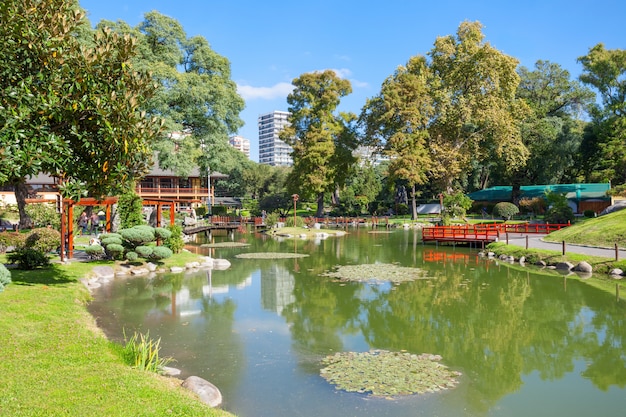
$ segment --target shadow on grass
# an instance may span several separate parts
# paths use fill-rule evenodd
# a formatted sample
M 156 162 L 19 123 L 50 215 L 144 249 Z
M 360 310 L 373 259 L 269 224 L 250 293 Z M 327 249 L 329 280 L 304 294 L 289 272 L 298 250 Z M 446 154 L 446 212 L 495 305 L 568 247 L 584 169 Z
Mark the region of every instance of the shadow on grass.
M 59 266 L 54 264 L 48 267 L 31 270 L 10 269 L 12 284 L 15 285 L 59 285 L 76 282 L 76 279 L 65 271 Z

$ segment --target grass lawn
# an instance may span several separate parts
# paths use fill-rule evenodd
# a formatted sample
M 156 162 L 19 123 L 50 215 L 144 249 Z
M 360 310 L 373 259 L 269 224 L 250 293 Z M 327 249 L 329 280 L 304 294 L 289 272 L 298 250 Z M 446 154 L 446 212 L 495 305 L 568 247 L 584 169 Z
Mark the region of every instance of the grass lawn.
M 544 240 L 560 242 L 564 240 L 569 243 L 573 243 L 613 248 L 616 242 L 619 247 L 626 248 L 626 209 L 599 217 L 589 219 L 566 228 L 552 233 L 547 236 Z
M 112 263 L 108 262 L 74 263 L 68 265 L 54 264 L 49 269 L 33 271 L 11 270 L 13 282 L 0 293 L 0 347 L 2 354 L 0 365 L 0 416 L 11 416 L 230 416 L 225 411 L 211 409 L 198 401 L 190 392 L 180 388 L 181 380 L 159 376 L 153 373 L 133 369 L 124 363 L 119 354 L 120 346 L 108 341 L 96 326 L 95 321 L 86 308 L 89 297 L 88 290 L 77 280 L 89 274 L 94 265 Z M 0 261 L 7 261 L 3 256 Z

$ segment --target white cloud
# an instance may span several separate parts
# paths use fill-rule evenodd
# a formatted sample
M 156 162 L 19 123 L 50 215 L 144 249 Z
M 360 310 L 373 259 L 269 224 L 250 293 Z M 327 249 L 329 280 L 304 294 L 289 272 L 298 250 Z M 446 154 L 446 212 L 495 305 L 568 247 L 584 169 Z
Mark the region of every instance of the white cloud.
M 285 98 L 294 88 L 291 83 L 282 82 L 270 87 L 255 87 L 247 85 L 238 85 L 237 90 L 238 92 L 244 100 L 253 100 L 257 99 L 264 100 L 270 100 L 278 98 Z

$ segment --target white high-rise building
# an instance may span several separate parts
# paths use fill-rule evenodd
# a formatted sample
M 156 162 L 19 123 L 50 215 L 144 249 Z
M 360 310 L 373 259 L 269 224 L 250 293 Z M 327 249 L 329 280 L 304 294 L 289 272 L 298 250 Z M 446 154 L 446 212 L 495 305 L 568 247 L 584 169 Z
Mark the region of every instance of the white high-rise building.
M 242 136 L 235 135 L 230 137 L 229 136 L 229 141 L 230 145 L 236 149 L 237 149 L 242 152 L 249 158 L 250 158 L 250 141 Z
M 288 126 L 288 122 L 289 112 L 281 111 L 275 111 L 258 116 L 259 140 L 259 163 L 275 166 L 290 166 L 294 164 L 291 156 L 292 148 L 283 141 L 279 139 L 279 133 L 284 127 Z

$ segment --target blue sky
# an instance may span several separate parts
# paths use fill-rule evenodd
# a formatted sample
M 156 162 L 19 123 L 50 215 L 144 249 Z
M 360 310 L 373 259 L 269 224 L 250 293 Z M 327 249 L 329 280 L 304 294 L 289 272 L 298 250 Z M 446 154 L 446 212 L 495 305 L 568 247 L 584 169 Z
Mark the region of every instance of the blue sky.
M 484 26 L 485 40 L 501 51 L 518 59 L 521 65 L 532 68 L 537 60 L 547 60 L 559 64 L 575 77 L 581 73 L 581 66 L 575 61 L 600 41 L 609 49 L 626 49 L 626 3 L 622 0 L 541 0 L 512 1 L 502 0 L 436 0 L 432 1 L 406 0 L 365 1 L 361 0 L 262 1 L 248 0 L 79 0 L 93 25 L 103 19 L 124 21 L 135 27 L 142 20 L 145 12 L 156 10 L 179 21 L 189 37 L 199 35 L 205 37 L 216 52 L 228 58 L 231 64 L 232 78 L 237 84 L 239 93 L 246 100 L 246 108 L 240 115 L 246 125 L 237 132 L 251 141 L 251 160 L 258 161 L 258 141 L 257 118 L 261 114 L 277 110 L 287 110 L 286 98 L 293 79 L 304 73 L 332 68 L 352 83 L 353 93 L 342 100 L 341 110 L 359 113 L 367 98 L 375 96 L 385 78 L 392 74 L 397 66 L 405 64 L 411 56 L 426 54 L 432 47 L 436 37 L 454 34 L 462 21 L 480 21 Z

